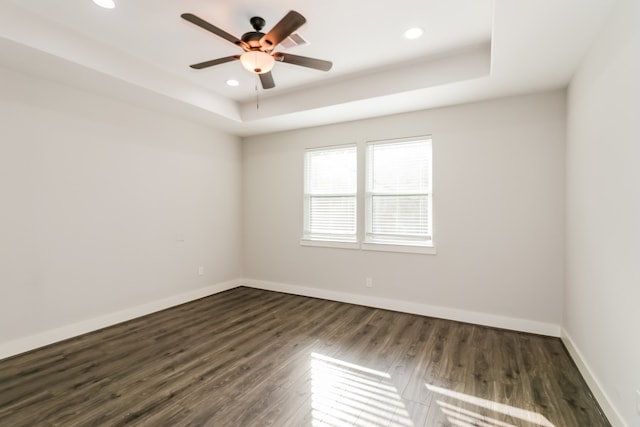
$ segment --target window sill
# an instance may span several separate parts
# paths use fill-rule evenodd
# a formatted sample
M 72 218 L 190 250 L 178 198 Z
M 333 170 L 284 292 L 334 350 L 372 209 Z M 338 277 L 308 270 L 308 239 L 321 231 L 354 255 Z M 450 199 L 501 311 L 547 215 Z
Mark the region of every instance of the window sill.
M 361 243 L 361 250 L 378 251 L 392 252 L 411 253 L 421 254 L 436 255 L 436 248 L 433 246 L 409 245 L 386 244 L 384 243 Z
M 432 255 L 436 255 L 436 248 L 433 246 L 409 245 L 405 245 L 378 243 L 366 243 L 350 242 L 330 241 L 316 240 L 300 239 L 300 246 L 333 248 L 361 250 L 406 253 L 425 254 Z
M 332 241 L 314 240 L 300 239 L 300 246 L 321 247 L 333 248 L 352 249 L 360 249 L 360 244 L 357 242 L 348 242 Z

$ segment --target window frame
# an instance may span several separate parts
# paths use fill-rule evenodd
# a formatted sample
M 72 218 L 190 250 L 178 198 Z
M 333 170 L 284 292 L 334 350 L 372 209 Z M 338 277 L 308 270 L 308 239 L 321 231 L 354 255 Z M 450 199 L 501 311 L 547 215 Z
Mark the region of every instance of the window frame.
M 358 157 L 359 151 L 356 143 L 344 144 L 310 148 L 304 149 L 303 192 L 303 224 L 302 237 L 299 244 L 306 246 L 339 247 L 346 248 L 359 248 L 358 217 L 359 208 L 358 193 L 358 176 L 359 172 L 358 163 Z M 316 193 L 310 192 L 308 179 L 309 175 L 308 155 L 313 152 L 345 150 L 353 147 L 355 151 L 355 179 L 354 192 Z M 311 210 L 311 202 L 314 197 L 322 198 L 341 197 L 353 197 L 354 203 L 354 234 L 341 239 L 339 234 L 332 234 L 312 233 L 310 228 Z
M 302 236 L 299 243 L 302 246 L 359 250 L 436 255 L 435 243 L 433 187 L 434 153 L 434 140 L 432 136 L 427 134 L 418 136 L 377 140 L 363 140 L 342 144 L 303 148 L 303 201 Z M 428 140 L 431 149 L 429 170 L 430 174 L 429 181 L 430 186 L 428 194 L 428 216 L 431 239 L 417 244 L 412 242 L 384 242 L 367 239 L 368 216 L 367 205 L 367 192 L 369 168 L 367 151 L 370 144 L 377 144 L 412 141 L 416 140 Z M 355 240 L 346 240 L 323 238 L 316 238 L 313 234 L 306 234 L 308 217 L 307 166 L 307 152 L 355 147 L 356 155 L 355 228 L 356 229 Z
M 365 145 L 365 150 L 364 204 L 364 234 L 362 242 L 370 250 L 386 250 L 378 247 L 378 245 L 393 247 L 396 252 L 400 248 L 412 247 L 417 248 L 430 248 L 434 247 L 433 240 L 433 143 L 431 136 L 423 136 L 367 141 Z M 373 181 L 372 158 L 371 159 L 373 147 L 383 145 L 406 144 L 411 142 L 424 143 L 428 146 L 430 163 L 428 167 L 427 187 L 425 191 L 412 191 L 408 189 L 404 191 L 375 191 L 371 188 Z M 422 197 L 426 198 L 427 208 L 427 225 L 428 234 L 424 237 L 413 237 L 409 234 L 387 234 L 388 238 L 383 238 L 384 233 L 373 233 L 374 197 L 395 197 L 404 198 Z

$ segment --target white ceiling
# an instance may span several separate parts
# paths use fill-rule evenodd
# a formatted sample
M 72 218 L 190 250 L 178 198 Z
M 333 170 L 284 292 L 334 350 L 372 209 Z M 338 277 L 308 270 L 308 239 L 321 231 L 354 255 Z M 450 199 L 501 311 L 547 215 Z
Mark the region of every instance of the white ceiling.
M 253 0 L 218 1 L 192 0 L 117 0 L 115 9 L 101 9 L 90 0 L 0 0 L 0 65 L 151 106 L 187 115 L 241 136 L 383 115 L 529 92 L 565 87 L 596 35 L 615 0 L 399 0 L 386 5 L 369 1 Z M 193 70 L 187 65 L 242 52 L 236 46 L 181 19 L 180 13 L 191 12 L 238 37 L 250 30 L 249 17 L 260 16 L 266 20 L 265 33 L 290 10 L 298 10 L 308 21 L 297 32 L 311 44 L 278 50 L 333 61 L 332 71 L 324 72 L 277 62 L 273 71 L 276 89 L 262 90 L 255 76 L 243 70 L 237 61 L 202 70 Z M 422 27 L 426 32 L 419 40 L 405 40 L 401 33 L 413 26 Z M 241 84 L 233 89 L 224 83 L 232 77 Z

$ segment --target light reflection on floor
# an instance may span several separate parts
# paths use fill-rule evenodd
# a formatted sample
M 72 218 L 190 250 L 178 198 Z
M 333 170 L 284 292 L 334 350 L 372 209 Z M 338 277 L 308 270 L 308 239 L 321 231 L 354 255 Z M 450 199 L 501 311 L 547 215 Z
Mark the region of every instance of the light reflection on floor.
M 515 419 L 523 422 L 527 425 L 539 427 L 556 427 L 548 419 L 541 414 L 501 403 L 477 397 L 429 384 L 426 384 L 427 389 L 443 397 L 450 398 L 448 403 L 440 398 L 436 398 L 435 401 L 438 406 L 447 417 L 448 421 L 453 425 L 459 427 L 516 427 L 514 424 L 508 423 L 482 413 L 468 409 L 463 408 L 460 404 L 467 404 L 486 410 L 485 412 L 494 413 L 496 417 L 499 416 Z M 452 398 L 459 402 L 459 406 L 451 403 Z M 517 425 L 524 425 L 520 423 Z
M 422 423 L 415 425 L 408 412 L 399 392 L 392 383 L 390 374 L 313 352 L 311 358 L 311 383 L 312 427 L 368 426 L 373 427 L 422 427 Z M 453 427 L 555 427 L 548 419 L 538 413 L 462 393 L 426 383 L 426 388 L 434 395 L 429 411 L 436 410 L 441 412 L 437 418 L 442 420 L 442 415 Z
M 391 383 L 389 374 L 346 362 L 316 353 L 311 354 L 313 427 L 371 426 L 375 427 L 392 425 L 406 427 L 414 427 L 397 390 Z

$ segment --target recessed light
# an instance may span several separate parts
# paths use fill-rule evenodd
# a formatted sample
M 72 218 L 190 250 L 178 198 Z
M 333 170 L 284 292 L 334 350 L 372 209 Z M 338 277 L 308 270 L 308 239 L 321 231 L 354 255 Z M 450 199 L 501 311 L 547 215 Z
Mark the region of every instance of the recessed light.
M 235 87 L 239 86 L 239 81 L 238 81 L 234 79 L 230 79 L 226 81 L 226 83 L 228 86 Z
M 408 39 L 416 39 L 422 36 L 424 32 L 425 31 L 421 28 L 416 27 L 408 29 L 404 33 L 404 37 Z
M 99 6 L 104 8 L 111 9 L 115 7 L 115 5 L 114 0 L 93 0 L 94 3 Z

